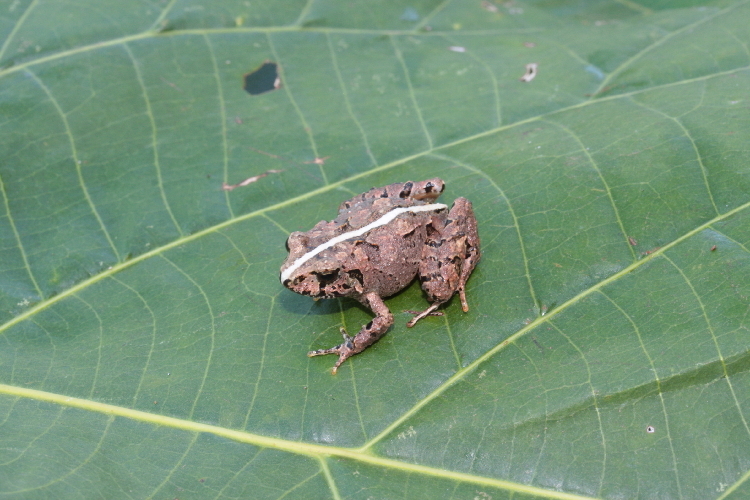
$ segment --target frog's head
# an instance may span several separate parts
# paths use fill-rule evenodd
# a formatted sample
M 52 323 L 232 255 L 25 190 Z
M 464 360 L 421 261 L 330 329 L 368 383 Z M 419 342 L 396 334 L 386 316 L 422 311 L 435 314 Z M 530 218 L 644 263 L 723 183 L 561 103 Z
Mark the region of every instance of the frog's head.
M 430 202 L 432 202 L 438 198 L 445 188 L 445 182 L 439 178 L 435 178 L 417 182 L 412 182 L 410 181 L 404 184 L 400 196 L 403 198 L 410 198 L 418 200 L 424 200 Z
M 340 269 L 340 256 L 337 257 L 335 248 L 330 248 L 316 253 L 311 251 L 311 244 L 307 235 L 300 232 L 292 232 L 287 242 L 287 247 L 289 255 L 281 268 L 280 281 L 286 287 L 295 292 L 315 298 L 327 298 L 347 296 L 358 292 L 361 287 L 361 281 Z

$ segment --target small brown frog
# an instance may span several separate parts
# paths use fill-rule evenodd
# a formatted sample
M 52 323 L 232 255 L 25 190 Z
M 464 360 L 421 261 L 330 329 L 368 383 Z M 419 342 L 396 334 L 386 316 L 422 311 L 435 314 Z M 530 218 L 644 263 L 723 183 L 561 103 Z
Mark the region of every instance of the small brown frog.
M 308 356 L 336 354 L 340 357 L 332 369 L 333 374 L 347 358 L 362 351 L 382 337 L 393 323 L 393 316 L 382 300 L 408 286 L 418 274 L 423 288 L 431 305 L 406 324 L 411 327 L 424 317 L 435 313 L 436 309 L 458 292 L 464 313 L 469 310 L 465 294 L 465 284 L 480 257 L 480 245 L 476 222 L 471 203 L 465 198 L 457 198 L 449 211 L 447 205 L 434 202 L 444 190 L 445 184 L 440 178 L 418 182 L 405 182 L 372 189 L 340 204 L 338 217 L 331 222 L 321 221 L 308 232 L 292 232 L 287 241 L 288 257 L 282 266 L 280 278 L 282 284 L 293 291 L 315 298 L 352 297 L 373 311 L 375 318 L 361 328 L 357 335 L 351 338 L 342 327 L 343 343 L 332 348 L 308 352 Z

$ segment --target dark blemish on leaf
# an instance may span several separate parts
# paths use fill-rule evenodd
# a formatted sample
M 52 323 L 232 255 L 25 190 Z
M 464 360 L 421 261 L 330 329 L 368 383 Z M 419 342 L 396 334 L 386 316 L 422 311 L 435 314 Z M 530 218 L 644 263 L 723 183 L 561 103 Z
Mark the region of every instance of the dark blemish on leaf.
M 251 95 L 257 95 L 281 88 L 281 82 L 278 70 L 278 66 L 275 62 L 265 61 L 260 67 L 244 76 L 244 84 L 243 89 Z
M 535 337 L 532 337 L 532 340 L 535 345 L 539 348 L 541 352 L 544 352 L 544 348 L 542 346 Z

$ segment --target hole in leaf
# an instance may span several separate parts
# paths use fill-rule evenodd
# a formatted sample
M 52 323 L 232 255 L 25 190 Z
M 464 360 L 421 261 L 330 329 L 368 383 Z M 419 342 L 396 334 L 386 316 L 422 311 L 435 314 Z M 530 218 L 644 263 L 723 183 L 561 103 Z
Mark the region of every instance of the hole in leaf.
M 244 76 L 244 84 L 243 89 L 251 95 L 258 95 L 270 91 L 275 90 L 281 87 L 281 82 L 278 70 L 278 66 L 275 62 L 265 61 L 260 67 Z

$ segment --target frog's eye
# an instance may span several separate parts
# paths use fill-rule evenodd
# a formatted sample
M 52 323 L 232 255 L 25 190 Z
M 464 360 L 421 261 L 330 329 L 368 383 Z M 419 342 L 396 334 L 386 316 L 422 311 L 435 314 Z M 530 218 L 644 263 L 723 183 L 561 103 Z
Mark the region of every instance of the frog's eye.
M 434 183 L 430 181 L 425 184 L 425 193 L 429 194 L 435 192 L 438 194 L 442 193 L 442 192 L 445 187 L 445 183 L 439 184 Z
M 295 231 L 290 234 L 286 242 L 286 247 L 287 251 L 290 251 L 290 247 L 293 246 L 296 248 L 301 247 L 303 248 L 307 246 L 310 239 L 303 233 Z
M 410 197 L 413 186 L 413 182 L 409 181 L 410 182 L 407 182 L 403 185 L 402 190 L 399 195 L 400 198 L 405 198 Z

